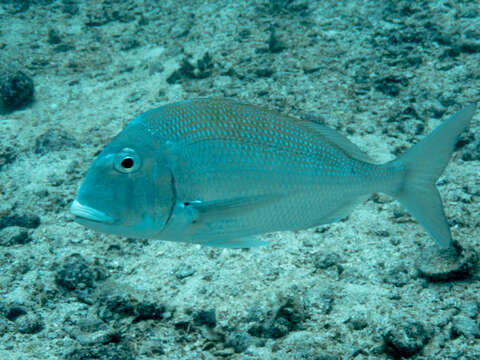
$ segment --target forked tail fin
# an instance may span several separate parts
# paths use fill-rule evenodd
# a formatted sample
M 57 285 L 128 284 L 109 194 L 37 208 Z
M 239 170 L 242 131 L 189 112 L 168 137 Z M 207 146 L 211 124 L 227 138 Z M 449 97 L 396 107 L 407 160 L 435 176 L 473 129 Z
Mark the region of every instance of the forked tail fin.
M 459 135 L 467 128 L 476 108 L 476 104 L 471 104 L 458 112 L 444 122 L 429 135 L 404 154 L 390 163 L 391 167 L 401 167 L 405 169 L 404 180 L 399 187 L 388 193 L 394 197 L 402 204 L 437 242 L 441 246 L 446 247 L 451 246 L 452 242 L 450 230 L 444 212 L 440 196 L 435 184 L 445 168 L 450 158 Z

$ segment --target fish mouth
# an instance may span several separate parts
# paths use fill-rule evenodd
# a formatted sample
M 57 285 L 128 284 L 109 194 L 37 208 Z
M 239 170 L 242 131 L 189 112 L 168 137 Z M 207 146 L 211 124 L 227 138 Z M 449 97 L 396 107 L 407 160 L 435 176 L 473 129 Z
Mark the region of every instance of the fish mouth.
M 76 216 L 76 220 L 80 220 L 82 222 L 87 221 L 91 221 L 101 223 L 110 224 L 114 223 L 115 219 L 109 216 L 103 212 L 88 206 L 81 204 L 78 200 L 74 200 L 70 208 L 71 213 Z

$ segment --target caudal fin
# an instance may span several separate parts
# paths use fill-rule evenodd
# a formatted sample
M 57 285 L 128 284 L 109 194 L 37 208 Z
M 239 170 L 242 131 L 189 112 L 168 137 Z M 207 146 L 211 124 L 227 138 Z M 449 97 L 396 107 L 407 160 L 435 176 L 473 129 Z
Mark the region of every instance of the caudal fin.
M 459 135 L 467 128 L 476 108 L 476 104 L 471 104 L 458 112 L 444 122 L 429 135 L 404 154 L 389 164 L 391 166 L 405 168 L 404 179 L 399 188 L 395 189 L 391 193 L 415 218 L 436 241 L 443 247 L 451 246 L 452 242 L 450 230 L 445 215 L 441 199 L 435 183 L 445 168 L 450 158 Z

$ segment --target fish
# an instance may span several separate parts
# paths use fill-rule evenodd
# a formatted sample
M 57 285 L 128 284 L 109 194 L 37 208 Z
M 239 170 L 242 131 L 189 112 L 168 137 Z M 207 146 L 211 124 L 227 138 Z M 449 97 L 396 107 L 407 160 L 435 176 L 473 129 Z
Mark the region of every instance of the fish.
M 297 231 L 335 222 L 345 218 L 357 204 L 380 192 L 397 199 L 441 247 L 452 247 L 452 237 L 436 183 L 450 159 L 459 135 L 467 129 L 476 109 L 476 104 L 468 105 L 443 122 L 430 134 L 397 158 L 379 165 L 339 132 L 313 121 L 302 120 L 260 107 L 225 99 L 193 99 L 168 104 L 143 113 L 134 119 L 100 152 L 91 165 L 70 208 L 77 222 L 99 232 L 135 238 L 148 238 L 230 248 L 245 248 L 267 244 L 264 234 L 282 231 Z

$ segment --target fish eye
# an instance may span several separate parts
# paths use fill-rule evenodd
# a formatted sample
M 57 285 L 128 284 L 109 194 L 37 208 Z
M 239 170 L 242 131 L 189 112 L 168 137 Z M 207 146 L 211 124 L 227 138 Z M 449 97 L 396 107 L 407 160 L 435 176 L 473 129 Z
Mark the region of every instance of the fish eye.
M 121 166 L 125 169 L 129 169 L 133 167 L 134 165 L 134 160 L 130 157 L 125 157 L 121 162 Z
M 114 166 L 116 170 L 122 173 L 131 173 L 139 169 L 141 164 L 140 158 L 137 153 L 133 149 L 129 148 L 125 148 L 116 155 Z

